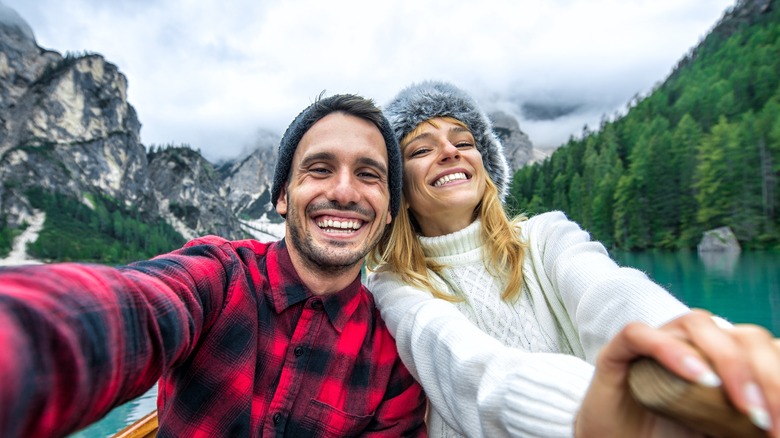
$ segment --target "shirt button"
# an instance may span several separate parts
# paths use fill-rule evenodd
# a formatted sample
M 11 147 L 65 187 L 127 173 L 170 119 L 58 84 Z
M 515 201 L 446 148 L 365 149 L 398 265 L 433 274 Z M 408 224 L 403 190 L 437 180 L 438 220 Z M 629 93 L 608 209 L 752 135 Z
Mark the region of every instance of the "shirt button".
M 323 304 L 321 300 L 314 300 L 313 302 L 312 300 L 312 305 L 311 305 L 314 310 L 320 310 L 323 308 Z
M 280 423 L 281 418 L 281 414 L 279 413 L 277 413 L 273 415 L 273 421 L 275 425 Z
M 304 352 L 304 348 L 300 346 L 297 346 L 294 350 L 294 354 L 296 357 L 300 357 Z

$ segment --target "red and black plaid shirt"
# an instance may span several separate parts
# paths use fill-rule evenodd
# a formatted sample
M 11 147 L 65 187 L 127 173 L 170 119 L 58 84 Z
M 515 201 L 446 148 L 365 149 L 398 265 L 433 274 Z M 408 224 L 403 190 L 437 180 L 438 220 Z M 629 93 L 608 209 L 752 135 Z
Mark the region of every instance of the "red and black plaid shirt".
M 211 236 L 189 242 L 184 248 L 159 257 L 120 268 L 75 264 L 6 268 L 0 275 L 0 437 L 60 436 L 94 422 L 114 407 L 145 392 L 159 379 L 159 437 L 242 436 L 424 436 L 424 394 L 400 361 L 394 343 L 370 296 L 357 279 L 342 292 L 316 297 L 303 285 L 293 266 L 283 242 L 266 244 L 251 240 L 232 242 Z

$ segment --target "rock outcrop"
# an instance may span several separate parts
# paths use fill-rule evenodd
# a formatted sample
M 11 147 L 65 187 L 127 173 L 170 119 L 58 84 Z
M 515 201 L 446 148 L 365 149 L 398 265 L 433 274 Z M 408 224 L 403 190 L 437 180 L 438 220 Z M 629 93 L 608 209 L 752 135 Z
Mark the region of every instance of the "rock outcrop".
M 699 253 L 726 252 L 733 253 L 737 253 L 741 252 L 741 248 L 737 239 L 732 230 L 728 227 L 722 227 L 707 231 L 703 235 L 702 239 L 697 248 Z
M 228 161 L 218 166 L 218 170 L 228 191 L 227 198 L 239 218 L 248 220 L 261 218 L 265 215 L 269 220 L 280 223 L 283 219 L 276 213 L 271 204 L 270 191 L 277 154 L 280 136 L 269 132 L 262 132 L 258 137 L 251 152 L 242 156 L 235 160 Z
M 502 111 L 496 111 L 489 114 L 490 119 L 493 123 L 494 131 L 501 141 L 504 149 L 509 166 L 513 172 L 533 161 L 533 146 L 528 136 L 520 128 L 518 120 L 514 117 Z

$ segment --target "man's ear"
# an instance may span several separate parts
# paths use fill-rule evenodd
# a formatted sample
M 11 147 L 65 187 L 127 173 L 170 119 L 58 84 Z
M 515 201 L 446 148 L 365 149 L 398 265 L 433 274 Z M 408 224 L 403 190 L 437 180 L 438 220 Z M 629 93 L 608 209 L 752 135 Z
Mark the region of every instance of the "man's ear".
M 287 200 L 287 191 L 286 193 L 287 182 L 282 186 L 282 187 L 276 203 L 276 212 L 280 215 L 284 217 L 286 214 L 288 209 Z

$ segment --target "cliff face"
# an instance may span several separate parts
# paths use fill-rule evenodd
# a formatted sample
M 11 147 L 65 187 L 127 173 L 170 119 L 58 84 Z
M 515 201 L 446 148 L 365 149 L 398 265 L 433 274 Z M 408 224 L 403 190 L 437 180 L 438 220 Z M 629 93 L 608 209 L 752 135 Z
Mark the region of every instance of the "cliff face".
M 282 218 L 276 214 L 271 204 L 270 193 L 280 136 L 269 132 L 263 132 L 257 139 L 251 152 L 235 160 L 224 163 L 218 168 L 228 192 L 227 198 L 236 214 L 244 220 L 258 219 L 264 216 L 275 222 L 281 222 Z
M 488 114 L 493 124 L 494 130 L 500 139 L 504 148 L 508 163 L 512 172 L 517 170 L 522 167 L 535 161 L 538 157 L 535 153 L 533 146 L 527 134 L 522 131 L 516 118 L 504 112 L 499 111 Z
M 232 239 L 242 236 L 236 218 L 230 209 L 215 205 L 215 200 L 225 199 L 221 183 L 214 170 L 204 179 L 211 165 L 183 153 L 186 166 L 173 166 L 170 175 L 163 175 L 174 154 L 161 157 L 156 166 L 150 167 L 145 147 L 140 142 L 140 124 L 135 111 L 127 100 L 127 78 L 100 55 L 62 55 L 38 47 L 31 35 L 19 26 L 0 22 L 0 169 L 0 209 L 10 227 L 17 227 L 33 215 L 25 193 L 31 186 L 66 194 L 89 203 L 89 194 L 101 195 L 152 220 L 159 217 L 176 218 L 187 207 L 205 207 L 196 221 L 190 213 L 183 222 L 170 221 L 186 237 L 215 232 Z M 170 211 L 173 204 L 180 210 Z
M 149 174 L 155 197 L 158 201 L 160 213 L 188 240 L 203 234 L 238 237 L 239 223 L 229 204 L 225 202 L 227 191 L 215 168 L 197 152 L 185 147 L 180 148 L 171 148 L 149 153 Z
M 0 66 L 0 95 L 3 99 L 0 114 L 0 169 L 2 210 L 9 213 L 8 218 L 11 225 L 17 224 L 29 211 L 24 195 L 26 189 L 36 186 L 82 198 L 89 192 L 96 191 L 128 206 L 136 205 L 142 210 L 149 210 L 149 186 L 144 149 L 139 140 L 140 124 L 133 108 L 128 104 L 126 96 L 127 80 L 116 67 L 97 55 L 63 57 L 55 52 L 43 50 L 17 27 L 0 25 Z

